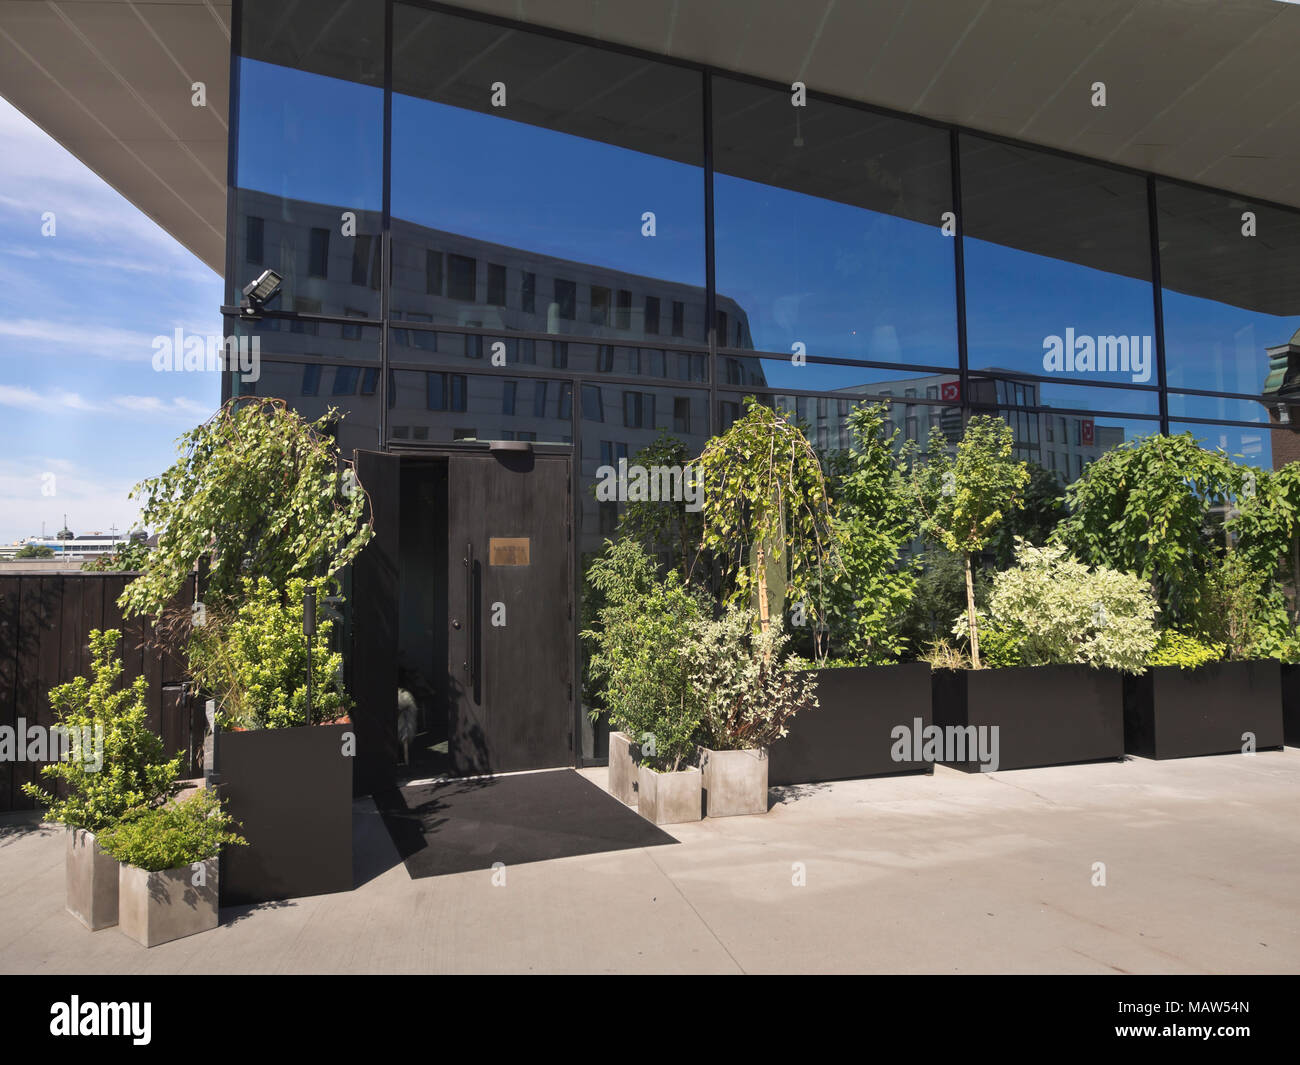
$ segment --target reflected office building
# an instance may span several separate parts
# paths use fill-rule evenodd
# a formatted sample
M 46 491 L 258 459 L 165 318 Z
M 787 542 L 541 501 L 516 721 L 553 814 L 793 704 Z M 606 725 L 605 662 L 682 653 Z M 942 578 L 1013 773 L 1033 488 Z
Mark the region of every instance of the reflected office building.
M 742 414 L 747 397 L 795 412 L 822 453 L 844 447 L 852 405 L 887 398 L 901 438 L 924 441 L 936 425 L 952 446 L 972 414 L 997 413 L 1013 427 L 1017 455 L 1072 481 L 1107 450 L 1152 433 L 1185 433 L 1265 468 L 1295 457 L 1300 364 L 1300 213 L 1294 208 L 816 91 L 826 71 L 811 59 L 806 93 L 792 93 L 788 70 L 768 70 L 769 80 L 437 5 L 392 0 L 318 0 L 317 4 L 236 4 L 225 261 L 228 306 L 266 269 L 282 276 L 280 296 L 257 322 L 230 311 L 229 326 L 260 338 L 262 375 L 255 383 L 227 374 L 225 395 L 279 396 L 312 418 L 335 406 L 345 415 L 334 431 L 368 492 L 376 537 L 349 573 L 348 682 L 358 701 L 359 776 L 369 788 L 393 779 L 399 755 L 391 704 L 398 683 L 423 694 L 418 750 L 422 769 L 470 774 L 602 761 L 604 728 L 584 707 L 580 645 L 583 563 L 617 527 L 620 503 L 596 503 L 595 475 L 669 432 L 694 455 Z M 1046 358 L 1053 337 L 1126 338 L 1151 358 L 1139 366 Z M 1054 143 L 1073 143 L 1100 118 L 1086 102 L 1061 95 Z M 941 48 L 908 58 L 926 81 Z

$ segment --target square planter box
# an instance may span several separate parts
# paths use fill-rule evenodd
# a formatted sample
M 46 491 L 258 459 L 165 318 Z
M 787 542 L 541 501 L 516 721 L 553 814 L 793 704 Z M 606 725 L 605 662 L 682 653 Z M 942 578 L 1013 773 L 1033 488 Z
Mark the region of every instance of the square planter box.
M 796 715 L 787 725 L 787 735 L 773 744 L 769 752 L 769 782 L 776 786 L 859 778 L 904 772 L 932 771 L 933 764 L 910 759 L 895 761 L 893 730 L 901 725 L 913 730 L 916 719 L 925 727 L 931 724 L 931 671 L 927 663 L 905 663 L 893 665 L 826 669 L 815 672 L 819 707 Z
M 1078 665 L 1050 665 L 999 669 L 935 671 L 932 676 L 933 724 L 945 730 L 997 727 L 997 770 L 1007 770 L 1122 758 L 1125 751 L 1123 677 L 1118 671 Z M 984 735 L 991 745 L 991 733 L 967 734 L 967 755 L 953 758 L 957 751 L 945 750 L 944 762 L 969 770 L 981 770 L 979 747 L 970 748 L 970 736 Z
M 630 736 L 622 732 L 610 732 L 609 737 L 608 785 L 610 793 L 620 801 L 628 805 L 637 805 L 637 765 L 633 757 L 634 751 L 639 754 L 639 749 Z
M 768 808 L 767 800 L 769 760 L 765 748 L 719 751 L 701 748 L 701 767 L 705 817 L 718 817 L 766 813 Z
M 702 820 L 702 772 L 694 766 L 682 771 L 659 773 L 643 765 L 638 767 L 638 809 L 641 815 L 655 824 L 671 824 Z
M 350 723 L 281 729 L 218 732 L 215 737 L 215 782 L 248 845 L 226 848 L 221 857 L 221 905 L 242 905 L 353 889 L 352 851 L 352 779 L 354 758 L 344 754 L 344 736 L 354 730 Z
M 1284 741 L 1286 745 L 1300 747 L 1300 665 L 1283 663 L 1280 668 L 1283 717 Z
M 65 859 L 66 909 L 92 931 L 118 924 L 119 894 L 118 863 L 101 847 L 94 833 L 81 829 L 66 828 L 65 833 Z
M 1244 732 L 1254 733 L 1256 750 L 1283 745 L 1282 679 L 1280 662 L 1264 660 L 1213 663 L 1193 669 L 1155 666 L 1140 676 L 1125 678 L 1125 748 L 1129 753 L 1159 759 L 1242 752 Z
M 127 936 L 146 947 L 151 947 L 215 928 L 218 924 L 218 890 L 219 862 L 215 857 L 197 864 L 199 868 L 188 865 L 162 871 L 151 872 L 124 864 L 119 867 L 119 928 Z

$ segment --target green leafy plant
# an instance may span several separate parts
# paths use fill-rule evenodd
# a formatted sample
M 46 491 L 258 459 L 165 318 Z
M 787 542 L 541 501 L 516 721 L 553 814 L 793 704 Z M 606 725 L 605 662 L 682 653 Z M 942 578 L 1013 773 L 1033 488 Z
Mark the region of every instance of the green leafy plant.
M 1219 541 L 1213 530 L 1216 514 L 1222 512 L 1242 484 L 1243 470 L 1220 451 L 1208 451 L 1199 447 L 1189 432 L 1178 436 L 1153 435 L 1116 447 L 1088 465 L 1083 475 L 1066 489 L 1071 515 L 1059 525 L 1054 538 L 1085 562 L 1135 574 L 1149 582 L 1167 622 L 1177 625 L 1196 625 L 1206 577 L 1217 564 Z
M 142 570 L 147 564 L 149 548 L 143 541 L 131 540 L 116 547 L 113 552 L 100 555 L 83 563 L 81 567 L 83 571 L 109 572 Z
M 1225 650 L 1222 645 L 1203 642 L 1194 636 L 1168 629 L 1160 632 L 1157 643 L 1147 658 L 1147 664 L 1152 667 L 1173 666 L 1190 669 L 1221 660 Z
M 702 512 L 689 510 L 687 499 L 677 500 L 628 500 L 618 526 L 619 538 L 627 537 L 638 541 L 652 554 L 661 554 L 685 579 L 690 575 L 691 564 L 698 554 L 703 528 Z M 683 470 L 692 463 L 685 442 L 661 429 L 658 437 L 633 455 L 630 464 L 651 471 L 658 467 Z
M 930 544 L 916 559 L 919 569 L 913 596 L 901 618 L 900 629 L 907 653 L 919 659 L 927 659 L 927 650 L 938 641 L 948 641 L 953 618 L 966 608 L 965 561 L 962 554 L 948 551 L 940 545 Z M 972 579 L 978 615 L 986 607 L 991 578 L 984 568 L 973 570 Z
M 180 437 L 178 461 L 160 476 L 142 481 L 131 494 L 143 497 L 142 522 L 160 530 L 157 548 L 149 553 L 141 575 L 127 585 L 118 602 L 127 616 L 160 616 L 202 559 L 210 566 L 205 596 L 210 610 L 239 595 L 243 577 L 253 573 L 282 588 L 293 578 L 330 578 L 355 558 L 373 534 L 364 517 L 366 498 L 350 467 L 341 467 L 332 432 L 340 415 L 332 409 L 316 422 L 307 422 L 278 399 L 235 397 L 207 422 Z
M 939 426 L 931 427 L 926 455 L 913 464 L 911 487 L 922 534 L 928 539 L 963 557 L 966 591 L 967 627 L 972 667 L 981 667 L 973 567 L 974 556 L 986 548 L 992 535 L 1008 514 L 1022 506 L 1022 493 L 1030 477 L 1025 463 L 1012 458 L 1013 435 L 1009 426 L 998 416 L 978 415 L 971 418 L 953 458 L 948 455 L 947 440 Z
M 901 550 L 915 535 L 915 522 L 903 469 L 895 454 L 899 430 L 887 432 L 889 404 L 857 405 L 848 414 L 847 425 L 851 446 L 827 462 L 835 497 L 831 517 L 844 570 L 831 580 L 828 615 L 832 644 L 844 657 L 869 665 L 895 660 L 905 646 L 899 622 L 916 590 L 915 566 L 901 562 Z
M 1157 642 L 1155 627 L 1156 603 L 1143 579 L 1104 567 L 1091 568 L 1068 555 L 1064 546 L 1056 545 L 1039 548 L 1019 540 L 1014 568 L 995 574 L 989 600 L 989 613 L 995 627 L 1018 639 L 1021 659 L 1024 665 L 1080 664 L 1140 673 Z
M 992 534 L 989 545 L 998 569 L 1005 569 L 1014 563 L 1017 540 L 1023 539 L 1035 546 L 1044 546 L 1059 524 L 1069 513 L 1065 500 L 1065 489 L 1059 474 L 1031 461 L 1027 466 L 1029 478 L 1024 491 L 1022 506 L 1012 511 Z
M 50 690 L 49 697 L 58 725 L 77 737 L 102 738 L 102 752 L 94 754 L 74 746 L 70 758 L 41 766 L 41 777 L 65 785 L 63 796 L 30 782 L 23 785 L 23 793 L 45 806 L 47 820 L 98 833 L 131 811 L 156 806 L 174 794 L 184 755 L 167 760 L 162 740 L 147 728 L 146 679 L 138 676 L 129 687 L 121 688 L 122 660 L 115 655 L 121 633 L 115 629 L 90 632 L 91 678 L 82 676 Z
M 686 651 L 702 604 L 674 570 L 661 577 L 653 560 L 636 541 L 628 539 L 606 543 L 605 553 L 591 564 L 587 578 L 604 600 L 597 612 L 599 625 L 583 631 L 582 638 L 592 648 L 589 663 L 594 688 L 604 704 L 592 711 L 607 710 L 611 729 L 625 732 L 638 744 L 648 735 L 641 758 L 654 769 L 676 770 L 693 759 L 702 712 L 701 693 L 689 677 Z
M 818 707 L 813 676 L 797 670 L 782 654 L 788 635 L 775 626 L 758 629 L 751 609 L 732 605 L 716 620 L 701 616 L 695 623 L 693 636 L 686 651 L 692 686 L 703 695 L 701 742 L 712 749 L 724 750 L 766 747 L 787 734 L 787 722 L 797 714 Z
M 188 866 L 217 856 L 223 846 L 247 844 L 235 830 L 233 819 L 224 812 L 221 801 L 213 791 L 204 788 L 177 802 L 133 813 L 106 830 L 99 839 L 102 846 L 116 861 L 150 872 L 162 871 Z
M 308 650 L 302 630 L 302 600 L 309 583 L 301 578 L 290 579 L 284 594 L 266 577 L 242 579 L 239 605 L 224 611 L 209 611 L 205 625 L 193 627 L 187 651 L 192 675 L 197 684 L 216 699 L 219 725 L 225 728 L 281 728 L 307 725 Z M 317 594 L 317 630 L 311 652 L 312 699 L 311 724 L 329 722 L 347 714 L 353 703 L 341 686 L 342 655 L 329 649 L 333 623 L 326 614 L 321 594 Z
M 813 448 L 788 415 L 746 398 L 746 414 L 710 443 L 696 462 L 704 483 L 702 547 L 713 553 L 729 586 L 724 598 L 729 604 L 753 606 L 756 627 L 764 632 L 774 624 L 779 628 L 788 602 L 802 603 L 805 620 L 818 632 L 825 616 L 826 580 L 842 570 L 823 469 Z
M 54 557 L 55 553 L 52 548 L 45 545 L 29 544 L 24 545 L 15 552 L 14 559 L 49 558 Z

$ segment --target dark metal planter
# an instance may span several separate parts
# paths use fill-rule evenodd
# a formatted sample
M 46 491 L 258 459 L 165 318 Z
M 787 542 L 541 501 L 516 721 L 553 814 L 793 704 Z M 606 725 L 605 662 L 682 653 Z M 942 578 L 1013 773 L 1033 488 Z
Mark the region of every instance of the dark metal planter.
M 1159 759 L 1243 752 L 1243 733 L 1254 733 L 1256 750 L 1283 745 L 1282 679 L 1280 664 L 1274 660 L 1218 662 L 1192 669 L 1170 666 L 1150 668 L 1144 675 L 1125 679 L 1125 748 L 1129 753 Z
M 1280 668 L 1284 739 L 1285 744 L 1291 746 L 1300 746 L 1300 665 L 1283 663 Z
M 918 719 L 923 729 L 931 723 L 930 668 L 924 662 L 892 665 L 815 670 L 819 708 L 797 715 L 788 725 L 788 735 L 772 745 L 769 751 L 769 785 L 778 786 L 933 770 L 930 764 L 894 760 L 891 753 L 896 743 L 890 732 L 900 725 L 913 730 Z
M 932 681 L 934 724 L 943 728 L 998 727 L 998 771 L 1122 758 L 1124 753 L 1123 678 L 1117 671 L 1078 665 L 1050 665 L 1044 666 L 934 672 Z M 960 769 L 979 770 L 979 759 L 970 751 L 965 759 L 944 760 Z
M 219 878 L 221 906 L 240 905 L 349 890 L 353 887 L 352 854 L 352 780 L 354 759 L 344 753 L 346 735 L 354 733 L 350 724 L 216 733 L 215 782 L 249 845 L 223 848 Z

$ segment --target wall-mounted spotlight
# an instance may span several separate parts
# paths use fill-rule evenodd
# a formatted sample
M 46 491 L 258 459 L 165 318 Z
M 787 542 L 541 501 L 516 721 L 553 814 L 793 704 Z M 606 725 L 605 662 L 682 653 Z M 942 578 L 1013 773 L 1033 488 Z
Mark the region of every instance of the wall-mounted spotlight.
M 267 269 L 253 281 L 244 287 L 242 291 L 245 299 L 241 309 L 249 317 L 257 317 L 269 302 L 279 295 L 283 277 L 273 270 Z

